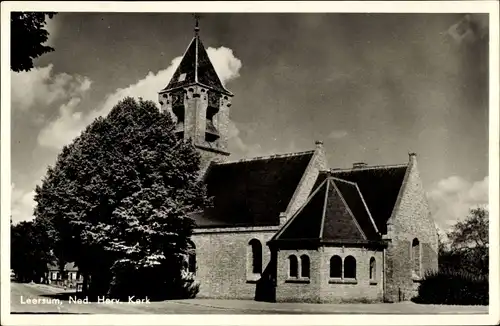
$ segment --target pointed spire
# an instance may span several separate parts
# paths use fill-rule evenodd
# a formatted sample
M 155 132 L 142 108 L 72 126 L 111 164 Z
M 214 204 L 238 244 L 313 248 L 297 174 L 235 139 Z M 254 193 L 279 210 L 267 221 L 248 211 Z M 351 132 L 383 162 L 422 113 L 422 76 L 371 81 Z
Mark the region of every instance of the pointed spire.
M 232 96 L 232 93 L 225 89 L 211 62 L 199 36 L 199 26 L 200 14 L 193 14 L 195 21 L 195 26 L 194 30 L 195 34 L 191 42 L 186 50 L 180 63 L 167 86 L 162 91 L 162 92 L 195 84 L 200 84 L 222 93 Z

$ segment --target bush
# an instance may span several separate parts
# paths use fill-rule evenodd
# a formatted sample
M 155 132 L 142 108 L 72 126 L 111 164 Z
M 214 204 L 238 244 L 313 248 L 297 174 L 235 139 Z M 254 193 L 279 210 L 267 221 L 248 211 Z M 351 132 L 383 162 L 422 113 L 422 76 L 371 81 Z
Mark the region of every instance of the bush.
M 418 289 L 418 296 L 413 301 L 418 303 L 431 304 L 466 305 L 488 305 L 489 299 L 489 285 L 488 278 L 484 276 L 479 276 L 461 271 L 459 272 L 451 270 L 445 270 L 437 272 L 432 272 L 425 275 Z
M 125 299 L 132 295 L 138 298 L 148 298 L 153 301 L 173 299 L 185 299 L 194 298 L 199 291 L 200 284 L 195 278 L 194 274 L 183 270 L 177 275 L 175 267 L 173 274 L 171 270 L 159 267 L 144 268 L 136 269 L 129 265 L 125 264 L 117 268 L 113 269 L 113 275 L 107 295 L 112 298 Z

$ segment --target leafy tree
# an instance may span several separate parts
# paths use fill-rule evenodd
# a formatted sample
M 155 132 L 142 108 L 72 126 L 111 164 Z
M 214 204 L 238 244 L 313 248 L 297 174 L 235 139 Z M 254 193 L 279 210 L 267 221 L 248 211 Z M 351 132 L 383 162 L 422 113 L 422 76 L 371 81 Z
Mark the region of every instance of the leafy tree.
M 205 188 L 199 177 L 200 156 L 191 144 L 177 139 L 174 132 L 175 125 L 167 114 L 161 113 L 153 102 L 126 98 L 115 106 L 106 118 L 98 118 L 77 138 L 60 153 L 54 167 L 50 168 L 40 187 L 36 188 L 36 218 L 49 229 L 50 236 L 57 244 L 55 252 L 61 260 L 74 261 L 84 275 L 85 283 L 90 281 L 89 294 L 117 296 L 130 295 L 156 297 L 178 297 L 186 295 L 186 278 L 183 273 L 183 262 L 189 248 L 194 221 L 188 215 L 208 205 Z
M 474 208 L 476 209 L 471 209 L 469 215 L 465 221 L 457 223 L 448 235 L 451 243 L 451 251 L 464 255 L 471 265 L 476 265 L 481 274 L 488 274 L 489 246 L 488 236 L 489 226 L 489 212 L 484 208 Z
M 24 221 L 14 225 L 11 222 L 11 267 L 14 271 L 18 280 L 22 282 L 28 282 L 32 281 L 39 282 L 47 270 L 47 264 L 53 261 L 50 249 L 50 243 L 47 234 L 42 226 L 32 221 Z
M 25 71 L 30 71 L 33 67 L 33 60 L 42 55 L 55 50 L 51 47 L 42 44 L 47 41 L 49 33 L 44 28 L 47 16 L 51 20 L 56 13 L 32 12 L 11 12 L 11 70 L 16 72 Z
M 479 208 L 471 209 L 468 216 L 464 221 L 456 223 L 451 231 L 447 234 L 449 242 L 449 249 L 444 246 L 440 246 L 440 269 L 449 269 L 457 271 L 463 271 L 474 274 L 488 275 L 489 271 L 488 261 L 489 263 L 489 242 L 488 238 L 489 222 L 489 214 L 487 209 L 480 207 Z

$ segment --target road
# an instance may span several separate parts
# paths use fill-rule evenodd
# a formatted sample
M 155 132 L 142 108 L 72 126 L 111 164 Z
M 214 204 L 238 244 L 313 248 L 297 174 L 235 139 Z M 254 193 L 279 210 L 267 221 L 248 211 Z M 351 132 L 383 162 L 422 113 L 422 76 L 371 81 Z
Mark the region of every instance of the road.
M 219 311 L 224 309 L 186 304 L 181 301 L 165 301 L 146 303 L 130 303 L 126 302 L 120 303 L 70 303 L 67 297 L 76 293 L 46 285 L 38 284 L 31 284 L 11 283 L 11 313 L 52 313 L 93 314 L 184 314 L 225 313 Z
M 11 313 L 41 313 L 104 314 L 488 314 L 488 306 L 456 306 L 434 305 L 422 305 L 408 302 L 389 304 L 385 303 L 363 304 L 321 304 L 299 303 L 277 303 L 259 302 L 248 300 L 223 300 L 205 299 L 173 300 L 145 303 L 70 303 L 67 297 L 75 293 L 51 286 L 39 284 L 29 284 L 11 283 Z

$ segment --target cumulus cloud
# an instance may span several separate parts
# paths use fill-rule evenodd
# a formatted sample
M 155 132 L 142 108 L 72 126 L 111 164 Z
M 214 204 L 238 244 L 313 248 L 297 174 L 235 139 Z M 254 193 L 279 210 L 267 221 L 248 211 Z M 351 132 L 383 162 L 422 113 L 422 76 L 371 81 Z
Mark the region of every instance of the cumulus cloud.
M 81 107 L 76 102 L 68 103 L 60 109 L 60 114 L 58 118 L 43 129 L 40 133 L 38 139 L 40 145 L 58 150 L 63 146 L 67 144 L 98 116 L 105 116 L 119 101 L 128 96 L 136 98 L 141 97 L 146 100 L 158 101 L 158 91 L 165 87 L 174 73 L 182 58 L 177 56 L 171 62 L 169 67 L 156 73 L 151 72 L 145 77 L 136 83 L 124 88 L 118 89 L 114 92 L 106 97 L 102 105 L 96 110 L 84 113 Z M 239 76 L 239 71 L 242 65 L 240 60 L 235 57 L 231 49 L 224 47 L 216 48 L 208 48 L 207 52 L 220 78 L 221 82 L 225 84 Z M 239 137 L 236 132 L 235 137 Z
M 427 194 L 433 215 L 436 222 L 443 230 L 447 230 L 458 221 L 465 219 L 467 216 L 470 208 L 488 205 L 488 183 L 489 179 L 487 175 L 482 181 L 470 182 L 459 176 L 452 176 L 438 182 Z
M 64 73 L 54 75 L 53 70 L 53 65 L 49 64 L 48 66 L 44 67 L 35 68 L 27 72 L 11 72 L 11 95 L 12 111 L 26 111 L 41 106 L 46 106 L 78 96 L 89 90 L 91 86 L 91 82 L 88 78 L 76 75 L 74 76 Z
M 39 145 L 46 147 L 61 148 L 68 143 L 68 140 L 72 140 L 78 136 L 81 130 L 82 112 L 75 112 L 75 108 L 77 108 L 81 100 L 78 98 L 72 98 L 69 102 L 62 105 L 59 109 L 60 117 L 46 125 L 40 132 L 38 136 L 38 141 Z
M 339 139 L 343 138 L 348 135 L 348 132 L 345 130 L 333 130 L 328 136 L 328 138 L 333 139 Z
M 11 203 L 12 207 L 11 211 L 12 221 L 15 223 L 25 220 L 31 220 L 34 218 L 33 211 L 34 213 L 35 203 L 34 199 L 35 191 L 24 191 L 20 189 L 16 188 L 15 184 L 11 184 Z
M 242 66 L 242 61 L 235 57 L 232 49 L 228 48 L 222 46 L 218 48 L 208 48 L 207 53 L 222 83 L 225 85 L 230 81 L 240 76 L 239 71 Z

